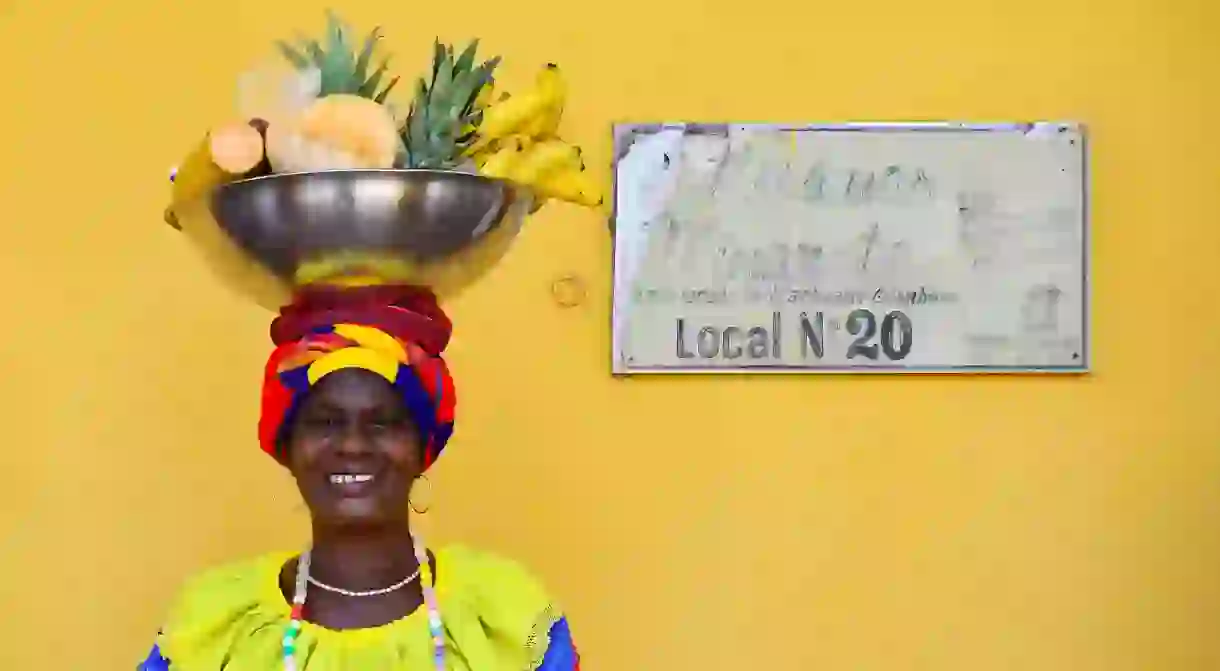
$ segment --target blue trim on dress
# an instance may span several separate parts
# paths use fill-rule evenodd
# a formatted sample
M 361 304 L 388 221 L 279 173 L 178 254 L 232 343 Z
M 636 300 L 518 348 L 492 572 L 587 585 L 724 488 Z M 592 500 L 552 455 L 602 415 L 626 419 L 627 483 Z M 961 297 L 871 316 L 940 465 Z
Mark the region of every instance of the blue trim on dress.
M 579 657 L 575 648 L 568 623 L 566 618 L 560 617 L 552 626 L 550 630 L 550 641 L 541 665 L 538 667 L 538 671 L 579 671 Z
M 154 645 L 148 657 L 137 667 L 136 671 L 170 671 L 170 664 L 169 660 L 163 657 L 158 645 Z

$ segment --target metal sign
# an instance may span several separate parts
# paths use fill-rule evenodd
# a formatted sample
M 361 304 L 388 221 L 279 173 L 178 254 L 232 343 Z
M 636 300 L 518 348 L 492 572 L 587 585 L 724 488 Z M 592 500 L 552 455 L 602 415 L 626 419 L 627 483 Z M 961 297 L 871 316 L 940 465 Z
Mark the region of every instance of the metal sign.
M 1066 123 L 987 124 L 898 123 L 816 126 L 654 124 L 616 126 L 613 372 L 1086 372 L 1089 366 L 1086 142 L 1083 127 Z

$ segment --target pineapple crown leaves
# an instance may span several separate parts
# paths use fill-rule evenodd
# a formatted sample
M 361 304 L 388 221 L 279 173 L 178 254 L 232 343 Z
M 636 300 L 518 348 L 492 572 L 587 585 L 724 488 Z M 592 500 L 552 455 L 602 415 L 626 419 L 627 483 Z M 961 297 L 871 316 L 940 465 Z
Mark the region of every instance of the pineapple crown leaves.
M 335 13 L 328 11 L 326 32 L 324 40 L 298 38 L 296 46 L 282 40 L 275 43 L 281 53 L 298 71 L 316 67 L 320 74 L 320 96 L 335 94 L 352 94 L 371 99 L 378 103 L 385 103 L 390 92 L 399 81 L 399 77 L 394 77 L 382 88 L 381 83 L 388 69 L 389 57 L 381 57 L 374 68 L 375 52 L 382 37 L 380 28 L 373 29 L 364 39 L 362 47 L 356 52 L 347 37 L 354 32 Z
M 493 82 L 494 72 L 500 61 L 499 56 L 475 65 L 478 40 L 471 41 L 460 54 L 456 54 L 453 46 L 440 44 L 439 40 L 434 43 L 434 52 L 430 81 L 422 77 L 416 82 L 414 97 L 407 120 L 401 131 L 410 167 L 451 167 L 460 161 L 464 150 L 472 135 L 467 129 L 476 126 L 481 119 L 481 110 L 476 109 L 476 102 L 482 89 Z

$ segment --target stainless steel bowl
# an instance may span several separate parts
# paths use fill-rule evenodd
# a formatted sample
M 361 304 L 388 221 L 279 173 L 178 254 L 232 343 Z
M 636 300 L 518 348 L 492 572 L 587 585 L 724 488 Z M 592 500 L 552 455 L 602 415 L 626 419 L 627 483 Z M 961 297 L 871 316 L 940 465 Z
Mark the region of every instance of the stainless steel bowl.
M 174 205 L 170 214 L 179 228 L 195 242 L 213 269 L 229 284 L 267 308 L 276 309 L 288 301 L 295 286 L 319 283 L 404 283 L 430 287 L 441 299 L 450 298 L 478 279 L 501 259 L 520 229 L 532 203 L 529 193 L 504 181 L 461 172 L 422 170 L 338 170 L 306 173 L 279 174 L 226 183 L 199 201 Z

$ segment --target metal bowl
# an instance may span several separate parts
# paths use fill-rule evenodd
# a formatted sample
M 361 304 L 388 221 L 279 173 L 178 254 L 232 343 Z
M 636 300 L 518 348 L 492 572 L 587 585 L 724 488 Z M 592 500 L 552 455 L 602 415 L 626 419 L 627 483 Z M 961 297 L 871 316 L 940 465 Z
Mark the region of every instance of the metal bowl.
M 530 193 L 504 181 L 461 172 L 425 170 L 339 170 L 271 175 L 226 183 L 199 201 L 175 205 L 169 215 L 196 244 L 208 262 L 226 283 L 271 310 L 288 303 L 294 288 L 312 284 L 392 283 L 428 286 L 442 299 L 451 298 L 483 275 L 502 258 L 516 236 L 531 205 Z

